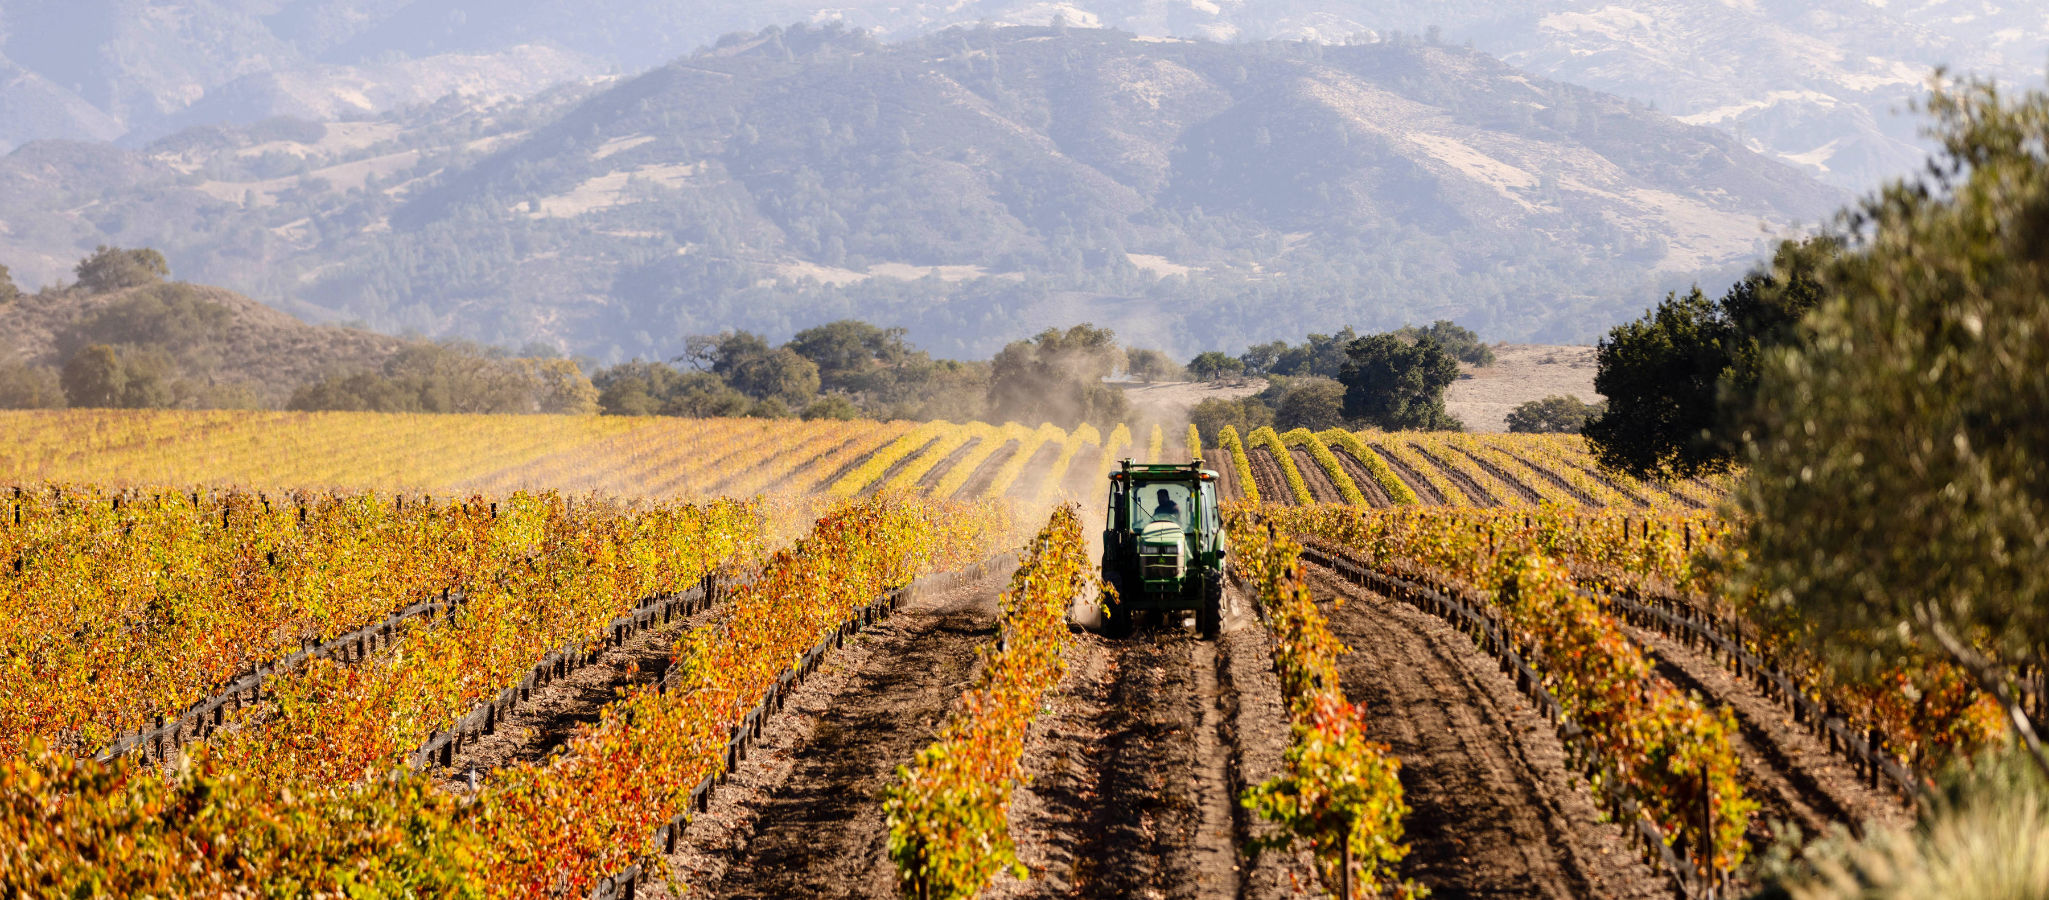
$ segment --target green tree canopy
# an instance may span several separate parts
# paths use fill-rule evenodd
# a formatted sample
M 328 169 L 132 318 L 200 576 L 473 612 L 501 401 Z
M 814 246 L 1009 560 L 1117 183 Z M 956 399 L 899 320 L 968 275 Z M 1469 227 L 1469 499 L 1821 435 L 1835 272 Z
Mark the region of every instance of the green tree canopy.
M 744 359 L 725 373 L 729 385 L 747 395 L 762 401 L 775 400 L 787 406 L 806 406 L 818 393 L 821 382 L 819 366 L 787 346 Z
M 1439 320 L 1427 327 L 1405 326 L 1394 333 L 1412 342 L 1427 337 L 1435 340 L 1460 361 L 1479 367 L 1491 366 L 1495 360 L 1494 352 L 1473 331 L 1448 320 Z
M 1172 379 L 1180 373 L 1180 367 L 1175 364 L 1171 358 L 1159 350 L 1134 348 L 1127 351 L 1126 371 L 1134 378 L 1147 383 Z
M 1391 333 L 1356 339 L 1347 348 L 1348 361 L 1337 379 L 1346 386 L 1344 411 L 1346 416 L 1385 430 L 1463 430 L 1463 425 L 1444 408 L 1443 391 L 1459 376 L 1458 361 L 1433 339 L 1426 337 L 1411 343 Z
M 83 259 L 75 268 L 79 287 L 91 293 L 101 293 L 158 283 L 169 276 L 169 266 L 163 255 L 156 250 L 144 248 L 132 250 L 100 245 L 93 254 Z
M 996 420 L 1078 422 L 1106 425 L 1126 418 L 1130 406 L 1121 391 L 1104 384 L 1102 380 L 1125 362 L 1124 352 L 1114 341 L 1114 332 L 1085 323 L 1066 330 L 1048 329 L 1029 341 L 1012 342 L 992 360 L 987 398 L 989 415 Z
M 0 265 L 0 306 L 5 306 L 20 298 L 21 292 L 13 280 L 9 269 L 4 265 Z
M 1220 431 L 1228 425 L 1242 435 L 1260 427 L 1274 424 L 1273 413 L 1270 407 L 1254 398 L 1248 397 L 1243 399 L 1210 398 L 1197 403 L 1190 411 L 1190 421 L 1198 428 L 1207 446 L 1216 446 Z
M 1345 386 L 1335 380 L 1317 377 L 1291 379 L 1274 410 L 1273 423 L 1277 430 L 1286 431 L 1301 428 L 1318 431 L 1334 428 L 1345 428 L 1350 425 L 1345 412 Z
M 822 391 L 860 391 L 876 389 L 875 377 L 879 370 L 898 369 L 917 358 L 927 358 L 906 344 L 904 328 L 884 328 L 856 320 L 840 320 L 799 331 L 785 346 L 816 365 Z
M 1243 362 L 1219 351 L 1206 351 L 1199 354 L 1190 361 L 1187 367 L 1191 377 L 1199 381 L 1215 381 L 1227 376 L 1245 371 L 1245 366 Z
M 1243 365 L 1247 375 L 1265 375 L 1271 373 L 1283 353 L 1287 352 L 1288 346 L 1285 341 L 1274 341 L 1266 343 L 1250 345 L 1238 358 Z
M 1609 400 L 1606 410 L 1583 429 L 1604 465 L 1647 478 L 1680 477 L 1727 470 L 1734 464 L 1756 391 L 1759 358 L 1771 348 L 1798 340 L 1794 324 L 1820 301 L 1824 292 L 1817 270 L 1840 251 L 1835 238 L 1781 243 L 1771 265 L 1752 272 L 1715 302 L 1697 288 L 1684 295 L 1671 294 L 1644 318 L 1616 327 L 1600 342 L 1595 387 Z
M 117 408 L 122 406 L 127 386 L 127 374 L 113 347 L 102 344 L 85 346 L 72 355 L 64 365 L 60 378 L 62 389 L 70 406 L 81 408 Z
M 1554 395 L 1538 400 L 1528 401 L 1512 409 L 1505 419 L 1510 433 L 1554 433 L 1579 434 L 1590 417 L 1598 415 L 1603 407 L 1601 403 L 1587 404 L 1575 395 Z
M 589 414 L 597 412 L 604 395 L 570 360 L 517 358 L 472 345 L 453 342 L 444 344 L 416 344 L 403 347 L 378 370 L 331 376 L 299 388 L 288 403 L 289 409 L 397 412 L 522 414 L 526 413 Z
M 1939 87 L 1932 104 L 1945 154 L 1927 182 L 1895 184 L 1865 204 L 1856 219 L 1850 248 L 1821 272 L 1826 296 L 1801 326 L 1801 340 L 1763 353 L 1748 480 L 1739 498 L 1749 524 L 1749 577 L 1762 596 L 1762 612 L 1794 622 L 1850 667 L 1917 653 L 1945 655 L 1994 683 L 2012 666 L 2042 666 L 2049 643 L 2049 150 L 2049 96 L 2036 91 L 2010 100 L 1988 84 Z
M 63 408 L 67 403 L 58 374 L 47 368 L 19 362 L 0 362 L 0 409 L 48 409 Z

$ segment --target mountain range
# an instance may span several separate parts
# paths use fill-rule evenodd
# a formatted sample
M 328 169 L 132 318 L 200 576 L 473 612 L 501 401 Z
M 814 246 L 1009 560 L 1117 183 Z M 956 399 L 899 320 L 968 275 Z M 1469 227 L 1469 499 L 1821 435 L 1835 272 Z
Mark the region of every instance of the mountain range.
M 517 346 L 538 342 L 605 361 L 675 354 L 684 335 L 740 327 L 778 335 L 844 315 L 900 326 L 936 354 L 978 357 L 1039 328 L 1093 319 L 1147 345 L 1191 351 L 1353 325 L 1365 329 L 1452 317 L 1497 339 L 1585 340 L 1693 279 L 1721 280 L 1753 260 L 1772 238 L 1829 215 L 1847 195 L 1718 131 L 1665 117 L 1643 104 L 1529 75 L 1478 51 L 1408 36 L 1343 47 L 1301 42 L 1211 43 L 1075 28 L 981 27 L 889 43 L 834 25 L 730 35 L 712 47 L 634 77 L 575 83 L 492 104 L 450 98 L 364 120 L 189 128 L 134 150 L 91 142 L 36 141 L 0 160 L 0 256 L 26 284 L 48 283 L 97 243 L 161 248 L 180 277 L 233 288 L 314 319 Z
M 1900 114 L 1939 65 L 2014 81 L 2038 81 L 2049 58 L 2049 6 L 2011 0 L 1261 0 L 845 0 L 830 9 L 782 0 L 587 0 L 90 0 L 5 0 L 0 3 L 0 151 L 36 138 L 122 139 L 134 146 L 194 124 L 252 123 L 277 114 L 323 118 L 378 113 L 453 93 L 484 102 L 525 95 L 558 83 L 643 71 L 715 42 L 722 35 L 772 24 L 834 20 L 899 40 L 958 25 L 1012 24 L 1114 27 L 1138 34 L 1234 41 L 1281 39 L 1345 44 L 1405 32 L 1473 46 L 1539 76 L 1646 102 L 1695 124 L 1715 126 L 1840 186 L 1861 189 L 1915 169 L 1922 155 L 1913 117 Z

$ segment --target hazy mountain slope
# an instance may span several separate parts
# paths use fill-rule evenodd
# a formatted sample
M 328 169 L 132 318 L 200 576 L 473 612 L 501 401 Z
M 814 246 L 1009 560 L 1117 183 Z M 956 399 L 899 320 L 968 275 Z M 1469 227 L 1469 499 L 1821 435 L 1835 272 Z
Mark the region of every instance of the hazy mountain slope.
M 91 140 L 113 140 L 127 130 L 116 120 L 76 95 L 36 73 L 23 68 L 0 55 L 0 148 L 9 148 L 30 140 L 49 138 Z
M 790 0 L 588 0 L 195 0 L 8 0 L 0 5 L 0 50 L 51 88 L 95 108 L 100 121 L 80 125 L 81 111 L 0 122 L 0 150 L 31 138 L 103 136 L 111 122 L 150 138 L 180 125 L 256 121 L 271 115 L 368 107 L 378 111 L 455 90 L 496 98 L 528 92 L 543 78 L 577 79 L 645 69 L 710 44 L 723 34 L 777 24 L 834 20 L 899 38 L 983 22 L 1115 27 L 1142 34 L 1234 40 L 1303 39 L 1333 43 L 1436 29 L 1448 43 L 1466 42 L 1536 74 L 1644 101 L 1693 122 L 1739 132 L 1756 147 L 1807 166 L 1835 183 L 1860 188 L 1913 169 L 1920 158 L 1914 120 L 1894 114 L 1916 96 L 1937 64 L 2014 80 L 2038 80 L 2049 61 L 2049 5 L 2017 0 L 1298 0 L 845 0 L 829 8 Z M 559 57 L 534 67 L 532 44 L 553 47 Z
M 1007 29 L 950 32 L 894 46 L 835 31 L 772 29 L 603 89 L 577 88 L 481 112 L 455 105 L 369 123 L 192 131 L 136 154 L 72 145 L 31 145 L 0 163 L 0 220 L 24 225 L 0 237 L 0 256 L 32 280 L 94 241 L 164 246 L 179 274 L 373 325 L 517 344 L 539 339 L 605 359 L 671 353 L 686 333 L 741 326 L 780 334 L 843 314 L 903 325 L 935 352 L 985 355 L 1006 339 L 1048 325 L 1092 319 L 1176 352 L 1327 329 L 1455 317 L 1496 337 L 1587 338 L 1672 286 L 1748 264 L 1769 234 L 1828 215 L 1845 197 L 1708 129 L 1691 127 L 1613 97 L 1532 78 L 1481 54 L 1411 41 L 1340 47 L 1161 42 L 1113 32 Z
M 1340 43 L 1400 32 L 1437 32 L 1445 42 L 1466 42 L 1539 75 L 1650 102 L 1689 121 L 1738 131 L 1757 147 L 1806 165 L 1838 184 L 1861 188 L 1919 168 L 1916 119 L 1896 114 L 1921 94 L 1936 66 L 2037 83 L 2049 61 L 2049 4 L 2003 0 L 1521 0 L 1213 0 L 1077 0 L 1061 3 L 985 0 L 972 4 L 934 3 L 896 8 L 896 29 L 974 20 L 1044 24 L 1054 17 L 1154 34 L 1200 35 L 1220 39 L 1290 38 Z
M 538 76 L 573 78 L 642 70 L 709 44 L 723 34 L 775 24 L 833 19 L 900 38 L 980 22 L 1116 27 L 1142 34 L 1204 37 L 1221 40 L 1304 39 L 1334 43 L 1436 29 L 1448 43 L 1466 42 L 1539 75 L 1641 100 L 1694 122 L 1728 129 L 1839 184 L 1861 187 L 1916 167 L 1915 121 L 1893 114 L 1916 96 L 1937 64 L 2017 80 L 2038 80 L 2049 57 L 2049 5 L 2013 0 L 1269 0 L 888 0 L 846 0 L 831 7 L 781 0 L 742 3 L 727 0 L 284 0 L 8 0 L 0 5 L 0 51 L 59 91 L 76 94 L 107 120 L 154 137 L 180 124 L 256 121 L 268 115 L 348 109 L 353 100 L 380 110 L 451 87 L 496 98 L 530 91 Z M 0 150 L 32 137 L 88 137 L 105 131 L 49 118 L 0 127 Z M 563 55 L 552 64 L 519 72 L 523 45 L 548 45 Z M 383 90 L 357 90 L 368 77 Z

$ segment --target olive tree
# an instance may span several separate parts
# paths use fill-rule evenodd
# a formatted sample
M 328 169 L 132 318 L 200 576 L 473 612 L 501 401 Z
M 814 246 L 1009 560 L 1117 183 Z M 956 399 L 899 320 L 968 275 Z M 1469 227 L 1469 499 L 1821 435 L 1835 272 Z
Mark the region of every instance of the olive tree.
M 1742 506 L 1749 523 L 1749 575 L 1766 611 L 1800 623 L 1837 662 L 1851 667 L 1919 654 L 1948 658 L 1972 672 L 2005 707 L 2047 773 L 2049 766 L 2006 686 L 2011 667 L 2042 664 L 2049 641 L 2049 157 L 2049 96 L 2004 97 L 1988 84 L 1939 87 L 1931 104 L 1944 152 L 1927 181 L 1889 186 L 1846 220 L 1848 249 L 1821 271 L 1827 295 L 1803 323 L 1801 340 L 1764 352 Z

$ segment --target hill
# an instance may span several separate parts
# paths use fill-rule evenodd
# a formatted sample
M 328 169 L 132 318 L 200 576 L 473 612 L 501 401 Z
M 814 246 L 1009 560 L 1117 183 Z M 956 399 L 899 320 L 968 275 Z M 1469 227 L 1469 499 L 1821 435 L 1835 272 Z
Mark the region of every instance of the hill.
M 376 369 L 408 342 L 352 328 L 312 325 L 225 289 L 179 283 L 147 286 L 96 294 L 76 290 L 29 295 L 0 308 L 0 363 L 21 363 L 57 369 L 81 346 L 94 343 L 119 345 L 149 353 L 166 377 L 186 380 L 206 405 L 258 405 L 281 408 L 295 388 L 330 374 Z
M 1016 28 L 959 30 L 893 45 L 837 28 L 747 34 L 628 81 L 572 86 L 481 109 L 453 101 L 365 122 L 192 129 L 137 152 L 87 144 L 33 143 L 0 162 L 0 254 L 30 283 L 97 242 L 164 248 L 179 272 L 312 315 L 511 345 L 542 341 L 604 360 L 674 356 L 684 334 L 740 327 L 778 335 L 842 315 L 909 327 L 912 340 L 944 356 L 979 357 L 1044 326 L 1094 319 L 1141 343 L 1181 352 L 1353 324 L 1365 330 L 1451 317 L 1502 339 L 1585 340 L 1669 288 L 1748 264 L 1769 235 L 1827 215 L 1845 196 L 1714 131 L 1686 125 L 1616 97 L 1537 79 L 1481 53 L 1408 39 L 1345 47 L 1157 41 L 1111 31 Z
M 604 0 L 573 4 L 550 0 L 285 0 L 262 4 L 209 2 L 179 4 L 175 15 L 146 0 L 110 0 L 84 5 L 56 0 L 15 0 L 0 15 L 0 113 L 0 150 L 42 138 L 150 140 L 187 125 L 248 124 L 276 115 L 375 114 L 448 95 L 476 102 L 526 95 L 552 83 L 643 70 L 712 43 L 722 35 L 771 23 L 839 21 L 898 40 L 977 23 L 1116 27 L 1140 34 L 1237 41 L 1277 39 L 1346 43 L 1404 32 L 1471 44 L 1538 75 L 1609 91 L 1739 135 L 1757 149 L 1808 167 L 1834 183 L 1858 189 L 1917 168 L 1923 155 L 1912 119 L 1898 115 L 1938 64 L 2011 80 L 2036 79 L 2049 46 L 2049 22 L 2036 4 L 1939 0 L 1894 5 L 1857 0 L 1534 0 L 1512 4 L 1471 0 L 1321 0 L 1168 3 L 1157 0 L 925 0 L 846 0 L 830 8 L 791 2 Z

